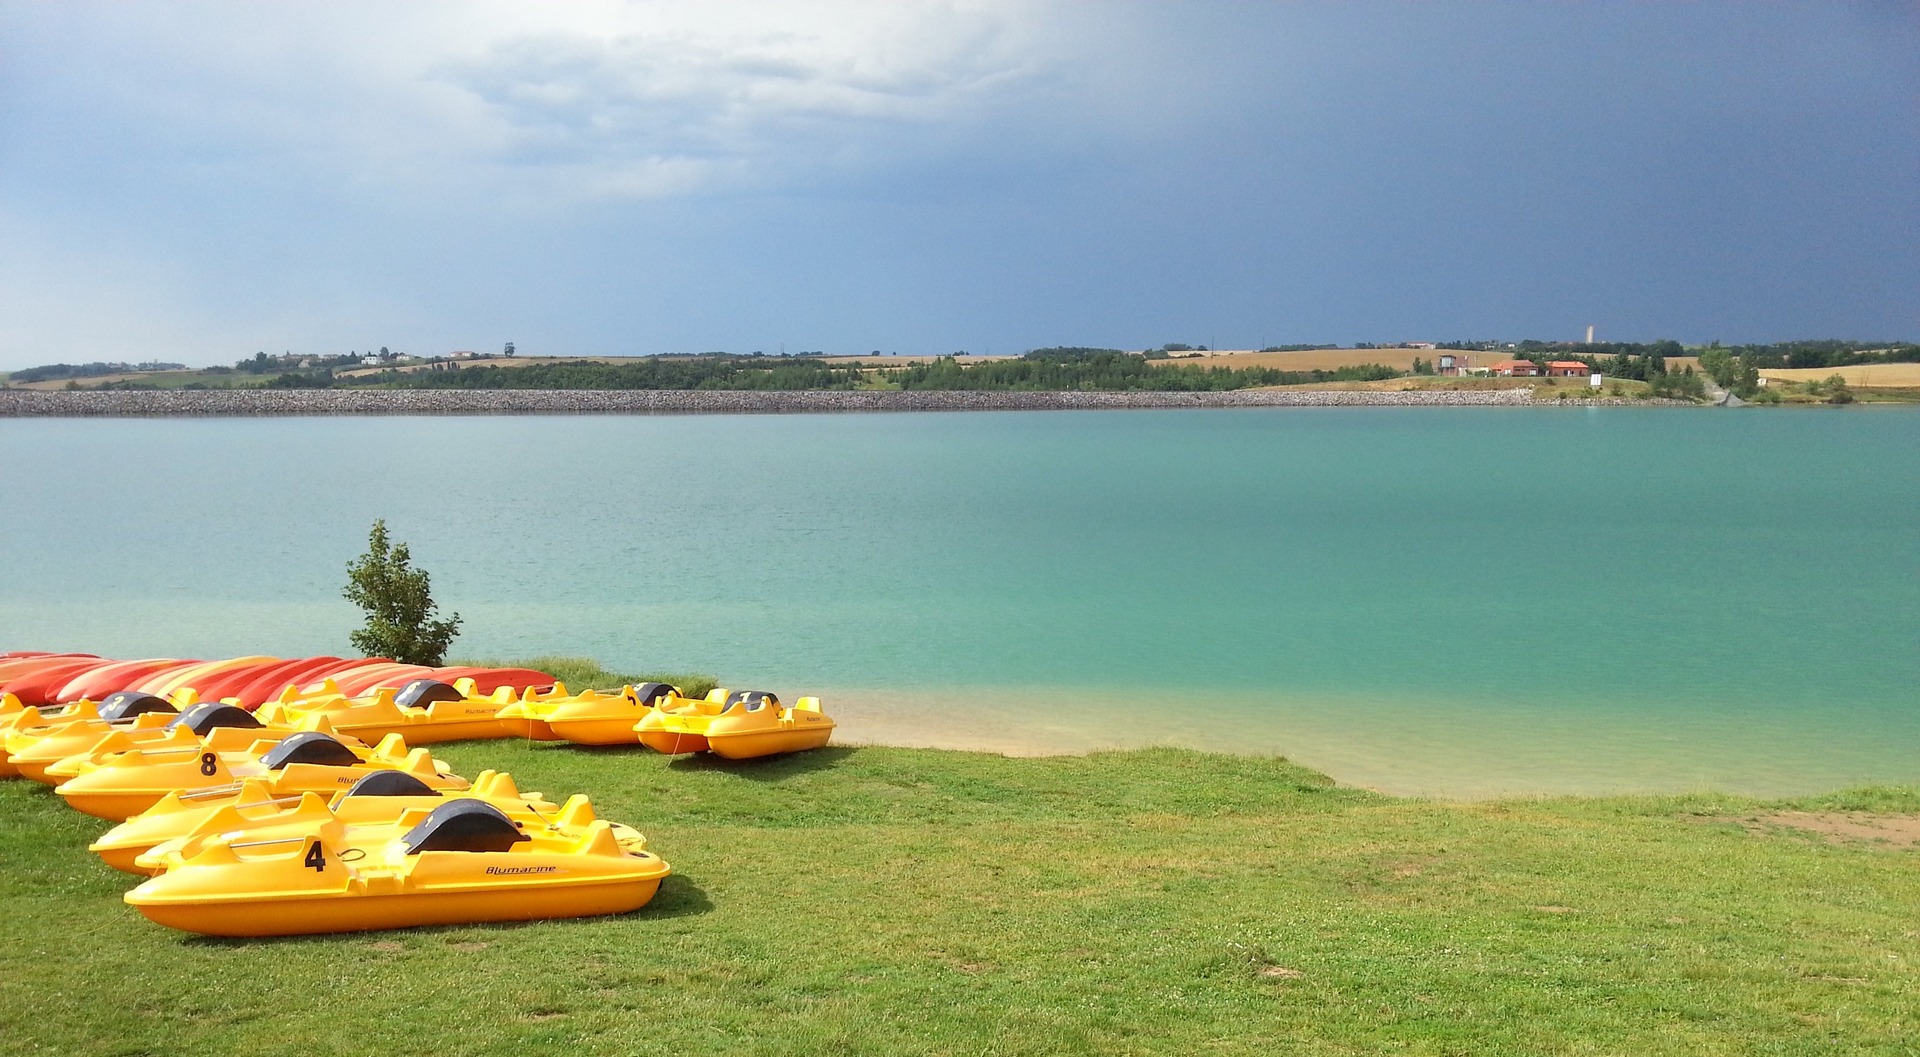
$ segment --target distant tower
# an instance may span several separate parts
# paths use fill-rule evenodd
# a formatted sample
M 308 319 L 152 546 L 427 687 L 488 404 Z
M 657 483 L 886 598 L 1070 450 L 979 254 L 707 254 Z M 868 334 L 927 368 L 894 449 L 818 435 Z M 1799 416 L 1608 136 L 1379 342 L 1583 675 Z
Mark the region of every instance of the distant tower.
M 1585 344 L 1592 344 L 1594 341 L 1594 333 L 1595 329 L 1594 325 L 1587 325 Z

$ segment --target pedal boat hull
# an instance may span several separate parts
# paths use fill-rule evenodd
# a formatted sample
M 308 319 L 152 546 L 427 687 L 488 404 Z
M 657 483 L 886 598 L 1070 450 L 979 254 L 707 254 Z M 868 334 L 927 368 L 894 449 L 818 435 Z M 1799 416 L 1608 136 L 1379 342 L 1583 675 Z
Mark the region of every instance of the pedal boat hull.
M 212 936 L 253 937 L 349 932 L 410 927 L 605 915 L 635 911 L 651 900 L 671 868 L 652 852 L 622 850 L 609 823 L 596 819 L 578 839 L 531 838 L 505 851 L 434 850 L 410 852 L 405 838 L 367 849 L 344 844 L 346 827 L 331 821 L 293 838 L 225 841 L 205 846 L 176 866 L 134 888 L 123 897 L 146 917 L 165 926 Z

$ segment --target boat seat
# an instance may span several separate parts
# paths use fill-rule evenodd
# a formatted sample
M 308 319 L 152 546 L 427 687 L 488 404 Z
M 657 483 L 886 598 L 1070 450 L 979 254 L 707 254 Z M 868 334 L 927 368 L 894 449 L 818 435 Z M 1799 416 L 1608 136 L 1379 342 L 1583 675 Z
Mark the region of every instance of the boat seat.
M 107 696 L 100 702 L 98 713 L 100 718 L 111 722 L 129 720 L 143 714 L 159 712 L 178 712 L 177 707 L 165 699 L 154 695 L 135 691 L 118 691 Z
M 313 764 L 325 766 L 351 766 L 359 762 L 359 758 L 347 746 L 325 733 L 314 731 L 293 734 L 277 744 L 260 759 L 267 770 L 279 770 L 290 764 Z
M 530 840 L 503 812 L 484 801 L 472 799 L 456 799 L 435 808 L 426 818 L 410 829 L 401 839 L 409 855 L 430 851 L 501 852 L 509 850 L 514 844 Z
M 178 726 L 186 728 L 196 735 L 204 736 L 216 728 L 261 728 L 265 725 L 251 713 L 238 706 L 216 702 L 208 702 L 195 705 L 168 724 L 169 727 Z
M 668 684 L 657 682 L 645 682 L 634 686 L 634 693 L 637 701 L 642 704 L 651 704 L 661 698 L 668 696 L 676 689 Z
M 752 712 L 766 705 L 779 706 L 779 700 L 776 694 L 760 691 L 736 691 L 728 697 L 723 711 L 731 710 L 735 705 L 745 705 L 745 711 Z
M 345 795 L 349 797 L 440 796 L 441 794 L 414 776 L 402 771 L 385 770 L 371 773 L 358 780 L 350 787 Z
M 404 707 L 416 707 L 423 708 L 435 702 L 464 700 L 464 696 L 453 687 L 443 682 L 428 678 L 411 680 L 394 696 L 395 703 Z

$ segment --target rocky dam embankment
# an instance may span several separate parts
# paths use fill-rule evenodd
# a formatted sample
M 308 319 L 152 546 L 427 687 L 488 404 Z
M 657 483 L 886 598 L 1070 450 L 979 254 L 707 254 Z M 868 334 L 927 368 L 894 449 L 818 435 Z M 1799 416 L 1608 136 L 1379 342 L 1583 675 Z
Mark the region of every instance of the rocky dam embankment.
M 0 417 L 153 417 L 180 416 L 510 414 L 773 413 L 1259 407 L 1532 405 L 1530 389 L 1479 391 L 1244 390 L 1216 392 L 783 391 L 627 390 L 129 390 L 97 391 L 0 389 Z

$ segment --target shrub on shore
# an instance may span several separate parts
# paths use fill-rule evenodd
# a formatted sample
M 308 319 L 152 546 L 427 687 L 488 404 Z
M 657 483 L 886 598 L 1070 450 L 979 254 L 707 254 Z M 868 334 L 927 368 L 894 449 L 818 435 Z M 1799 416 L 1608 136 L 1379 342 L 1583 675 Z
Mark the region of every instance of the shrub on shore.
M 405 664 L 439 666 L 462 620 L 457 613 L 436 620 L 437 604 L 431 597 L 429 573 L 411 566 L 409 548 L 405 542 L 390 542 L 383 518 L 375 520 L 370 531 L 368 550 L 348 566 L 349 582 L 342 595 L 365 611 L 365 624 L 348 635 L 355 649 L 367 656 L 385 656 Z

